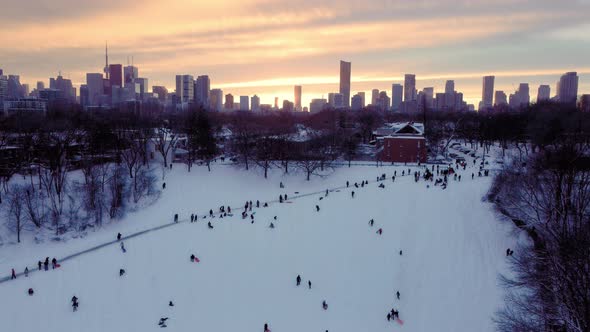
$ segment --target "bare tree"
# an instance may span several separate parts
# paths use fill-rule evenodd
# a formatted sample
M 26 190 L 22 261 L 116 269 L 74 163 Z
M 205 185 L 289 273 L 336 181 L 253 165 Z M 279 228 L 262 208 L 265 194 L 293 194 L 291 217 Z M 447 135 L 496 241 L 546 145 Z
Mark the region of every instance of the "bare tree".
M 151 138 L 154 145 L 156 149 L 161 155 L 163 159 L 163 163 L 165 168 L 169 167 L 168 166 L 168 156 L 175 146 L 179 136 L 172 132 L 172 130 L 168 128 L 163 127 L 157 129 L 157 132 L 154 137 Z
M 24 199 L 24 190 L 21 186 L 17 185 L 13 185 L 8 199 L 9 203 L 8 218 L 9 226 L 15 230 L 17 237 L 17 242 L 20 243 L 21 234 L 24 224 L 25 219 L 23 211 L 24 207 L 23 205 Z

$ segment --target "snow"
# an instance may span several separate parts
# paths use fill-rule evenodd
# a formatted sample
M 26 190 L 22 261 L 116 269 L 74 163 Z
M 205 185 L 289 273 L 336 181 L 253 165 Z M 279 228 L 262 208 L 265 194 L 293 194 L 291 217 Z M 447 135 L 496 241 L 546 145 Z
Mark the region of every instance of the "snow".
M 412 176 L 401 177 L 401 171 L 418 167 L 342 167 L 329 176 L 312 178 L 308 183 L 302 174 L 283 176 L 278 169 L 267 180 L 257 171 L 239 170 L 231 166 L 214 165 L 210 174 L 205 167 L 195 167 L 190 174 L 179 164 L 166 176 L 167 187 L 156 204 L 127 216 L 125 220 L 109 224 L 99 231 L 62 243 L 31 243 L 30 239 L 20 246 L 0 248 L 0 271 L 20 270 L 46 256 L 58 258 L 113 239 L 118 231 L 124 235 L 171 222 L 175 212 L 184 222 L 192 212 L 202 214 L 223 205 L 232 205 L 233 218 L 213 218 L 214 230 L 207 229 L 207 219 L 193 223 L 185 222 L 124 241 L 127 252 L 122 254 L 118 243 L 62 263 L 61 269 L 38 273 L 0 284 L 0 318 L 6 331 L 155 331 L 160 317 L 169 317 L 167 331 L 262 331 L 265 322 L 272 331 L 493 331 L 491 317 L 502 303 L 502 291 L 498 284 L 498 274 L 507 270 L 505 250 L 516 242 L 511 225 L 496 214 L 491 204 L 481 201 L 492 180 L 486 177 L 472 179 L 468 176 L 475 168 L 468 167 L 461 182 L 451 180 L 446 190 L 423 181 L 415 183 Z M 279 194 L 309 193 L 343 186 L 348 179 L 352 187 L 331 192 L 320 201 L 321 193 L 262 208 L 262 202 L 277 200 Z M 237 209 L 247 200 L 261 200 L 261 208 L 255 209 L 255 223 L 242 219 Z M 373 183 L 357 189 L 351 184 L 365 180 L 373 181 L 384 172 L 388 175 L 384 189 Z M 399 310 L 404 326 L 386 320 L 386 314 L 392 308 Z M 69 302 L 73 294 L 79 298 L 80 309 L 73 314 Z M 294 286 L 298 273 L 303 279 L 301 287 Z M 191 253 L 199 258 L 201 263 L 190 263 Z M 30 286 L 36 291 L 33 297 L 25 293 Z M 330 307 L 325 311 L 320 307 L 324 299 Z M 267 227 L 276 215 L 275 229 Z M 119 268 L 126 269 L 126 276 L 119 277 Z M 390 181 L 394 170 L 398 173 L 395 182 Z M 307 289 L 307 280 L 313 281 L 312 290 Z M 368 225 L 369 219 L 376 220 L 373 228 Z M 383 235 L 375 234 L 378 228 L 383 228 Z M 394 299 L 399 289 L 402 300 Z M 286 189 L 278 188 L 281 180 Z M 176 306 L 167 306 L 171 299 Z

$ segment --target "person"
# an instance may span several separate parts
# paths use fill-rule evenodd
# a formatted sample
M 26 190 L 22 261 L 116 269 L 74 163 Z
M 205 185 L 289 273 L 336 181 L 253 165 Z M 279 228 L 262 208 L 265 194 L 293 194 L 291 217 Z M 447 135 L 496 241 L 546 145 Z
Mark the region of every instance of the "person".
M 57 261 L 55 257 L 52 259 L 52 269 L 55 269 L 57 265 Z
M 382 228 L 379 228 L 377 232 L 376 233 L 380 235 L 382 234 Z
M 265 207 L 268 207 L 268 203 L 266 201 L 263 206 L 263 207 L 267 208 Z
M 167 319 L 168 321 L 168 317 L 162 317 L 164 318 L 160 318 L 160 320 L 158 324 L 161 327 L 167 327 L 166 322 Z
M 379 188 L 385 188 L 385 186 L 382 182 L 379 186 Z
M 210 221 L 208 223 L 208 227 L 209 229 L 213 229 L 213 227 Z
M 79 305 L 78 300 L 78 298 L 74 295 L 71 300 L 72 304 L 73 311 L 77 311 Z
M 271 222 L 269 227 L 272 229 L 276 228 L 275 227 L 273 223 Z
M 264 325 L 264 332 L 270 332 L 269 327 L 268 329 L 268 325 L 266 322 Z M 282 186 L 282 183 L 281 184 Z
M 400 292 L 398 291 L 397 290 L 396 295 L 398 300 L 400 300 Z
M 402 253 L 402 250 L 400 250 L 399 254 L 401 257 Z
M 16 274 L 14 269 L 15 268 L 11 269 L 11 280 L 14 279 L 16 279 Z
M 191 214 L 190 219 L 191 224 L 194 220 L 194 214 Z
M 29 273 L 28 267 L 25 267 L 24 273 L 25 277 L 28 277 L 28 273 Z
M 355 193 L 353 190 L 351 193 L 352 198 L 354 198 Z
M 171 301 L 169 301 L 169 306 L 172 307 L 174 306 L 174 303 Z
M 31 288 L 29 288 L 28 291 L 28 295 L 31 296 L 34 294 L 34 290 Z
M 390 321 L 391 319 L 391 313 L 388 313 L 387 316 L 387 320 Z
M 279 200 L 280 203 L 283 203 L 283 199 L 282 195 L 280 195 Z
M 320 211 L 320 207 L 317 205 L 316 206 L 316 212 L 319 212 Z
M 284 185 L 281 181 L 280 184 L 280 188 L 284 188 Z
M 120 277 L 124 275 L 125 274 L 125 270 L 124 269 L 120 269 Z
M 213 217 L 213 213 L 212 209 L 210 209 L 209 214 L 210 217 Z
M 163 182 L 162 189 L 166 189 L 166 184 L 167 183 Z
M 284 200 L 287 201 L 288 200 L 287 195 L 286 193 L 284 196 Z
M 119 233 L 117 235 L 117 241 L 120 241 L 122 237 L 122 235 L 123 234 Z
M 256 207 L 259 208 L 260 207 L 260 203 L 258 199 L 256 202 Z
M 195 255 L 193 254 L 191 254 L 190 259 L 191 262 L 194 262 L 195 258 Z
M 49 256 L 48 258 L 47 256 L 44 262 L 44 270 L 47 271 L 48 271 L 49 260 Z
M 312 284 L 310 280 L 308 280 L 308 288 L 311 289 Z
M 393 318 L 398 318 L 399 320 L 399 311 L 397 310 L 392 309 L 393 311 Z
M 301 282 L 301 278 L 299 274 L 296 279 L 296 285 L 299 286 Z
M 228 213 L 232 214 L 231 213 L 231 207 L 229 206 L 227 206 Z
M 124 242 L 121 242 L 120 245 L 121 249 L 123 253 L 126 253 L 126 250 L 124 246 Z
M 369 221 L 369 225 L 372 227 L 374 224 L 374 219 L 372 219 Z
M 327 310 L 328 306 L 325 300 L 322 302 L 322 306 L 324 310 Z
M 329 192 L 328 188 L 327 190 L 326 188 L 325 196 L 328 196 Z
M 40 261 L 38 261 L 38 270 L 41 271 L 42 266 L 42 262 Z
M 346 186 L 348 189 L 349 185 L 349 181 L 346 181 Z

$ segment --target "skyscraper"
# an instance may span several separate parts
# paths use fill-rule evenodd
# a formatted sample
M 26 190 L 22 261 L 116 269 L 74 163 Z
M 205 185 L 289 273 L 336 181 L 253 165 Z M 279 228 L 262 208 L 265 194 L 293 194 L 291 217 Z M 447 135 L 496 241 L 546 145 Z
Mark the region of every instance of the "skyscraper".
M 363 109 L 365 105 L 364 104 L 364 98 L 358 93 L 351 98 L 351 109 L 354 111 L 358 111 Z
M 558 102 L 571 104 L 575 105 L 577 100 L 578 88 L 578 77 L 576 72 L 568 72 L 561 76 L 558 84 L 557 95 Z
M 482 109 L 491 108 L 493 105 L 494 88 L 494 84 L 495 76 L 484 76 L 483 78 L 482 95 L 482 100 L 481 105 L 480 105 Z
M 407 102 L 416 101 L 417 97 L 416 86 L 416 79 L 414 74 L 405 74 L 404 83 L 404 101 Z
M 149 86 L 148 79 L 146 78 L 135 78 L 135 83 L 139 85 L 139 98 L 140 100 L 144 100 L 146 97 L 146 95 L 149 91 Z
M 232 94 L 227 94 L 225 97 L 225 107 L 223 107 L 227 110 L 232 110 L 234 105 L 234 98 Z
M 256 95 L 255 95 L 251 97 L 251 110 L 254 112 L 260 112 L 260 98 Z
M 240 96 L 240 101 L 239 106 L 240 104 L 240 110 L 243 111 L 248 111 L 250 110 L 249 103 L 249 97 L 247 96 Z
M 550 95 L 550 86 L 548 85 L 540 85 L 538 89 L 537 102 L 538 103 L 540 102 L 549 100 L 551 98 Z
M 425 87 L 422 92 L 423 94 L 423 103 L 422 107 L 424 107 L 428 110 L 432 110 L 434 106 L 434 88 L 432 87 Z M 451 94 L 455 94 L 454 89 Z M 454 88 L 454 83 L 453 85 L 453 90 Z
M 61 75 L 58 75 L 57 78 L 50 78 L 50 89 L 54 89 L 59 90 L 63 92 L 63 96 L 68 100 L 72 102 L 76 102 L 76 93 L 75 89 L 72 84 L 72 81 L 68 79 L 64 79 Z M 41 88 L 37 90 L 42 90 Z
M 377 106 L 379 96 L 379 92 L 381 92 L 377 89 L 372 89 L 371 97 L 371 105 L 373 106 Z
M 166 101 L 166 100 L 168 96 L 168 91 L 166 87 L 162 86 L 154 86 L 153 85 L 152 90 L 153 93 L 158 95 L 158 99 L 162 102 Z
M 86 76 L 88 99 L 88 106 L 99 106 L 101 98 L 104 94 L 103 77 L 102 73 L 87 73 Z
M 197 77 L 195 84 L 195 100 L 197 104 L 205 107 L 209 107 L 210 89 L 210 78 L 206 75 L 202 75 Z
M 130 65 L 124 67 L 124 84 L 126 85 L 135 81 L 135 79 L 139 77 L 138 72 L 138 68 Z
M 340 108 L 344 107 L 344 96 L 340 93 L 329 93 L 328 96 L 328 101 L 330 105 L 331 106 L 335 108 Z
M 112 64 L 110 65 L 109 66 L 109 79 L 110 85 L 111 87 L 116 86 L 123 87 L 122 66 L 121 64 Z
M 387 96 L 387 92 L 385 91 L 381 91 L 378 98 L 377 105 L 381 111 L 388 111 L 390 107 L 390 98 Z
M 301 99 L 302 95 L 302 86 L 298 85 L 295 85 L 294 88 L 294 98 L 295 110 L 297 111 L 301 111 L 302 109 Z
M 351 62 L 347 62 L 340 60 L 340 87 L 339 91 L 343 98 L 343 107 L 350 107 L 350 101 L 351 79 Z
M 403 99 L 403 86 L 400 84 L 392 84 L 392 94 L 391 98 L 392 102 L 392 109 L 395 110 L 399 110 L 400 104 L 402 103 Z
M 39 91 L 45 89 L 45 85 L 43 81 L 38 81 L 36 85 L 36 89 Z
M 222 110 L 223 108 L 223 93 L 221 89 L 214 89 L 210 90 L 210 109 L 218 112 Z
M 312 99 L 309 110 L 310 110 L 310 113 L 316 113 L 320 112 L 325 108 L 327 104 L 327 100 L 325 99 Z
M 507 105 L 507 97 L 504 91 L 499 90 L 495 92 L 495 99 L 494 106 L 498 106 Z
M 194 100 L 194 80 L 192 75 L 176 75 L 176 95 L 181 103 L 186 103 L 190 102 Z
M 454 80 L 447 80 L 445 84 L 445 94 L 449 94 L 454 92 L 455 90 L 455 84 Z

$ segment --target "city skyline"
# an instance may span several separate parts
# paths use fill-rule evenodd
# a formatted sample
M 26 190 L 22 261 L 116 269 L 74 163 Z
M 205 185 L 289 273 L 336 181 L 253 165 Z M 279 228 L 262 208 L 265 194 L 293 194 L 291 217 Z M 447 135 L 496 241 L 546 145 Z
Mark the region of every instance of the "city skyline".
M 73 0 L 55 0 L 50 7 L 39 1 L 16 5 L 7 4 L 0 15 L 1 41 L 0 67 L 8 73 L 18 73 L 31 87 L 38 81 L 46 82 L 60 71 L 79 88 L 88 73 L 100 73 L 104 65 L 104 42 L 108 39 L 110 63 L 126 65 L 131 55 L 143 78 L 149 78 L 151 84 L 174 89 L 176 74 L 205 75 L 211 76 L 211 88 L 219 88 L 237 95 L 259 95 L 262 103 L 274 104 L 274 97 L 292 100 L 293 85 L 303 85 L 302 105 L 309 105 L 311 99 L 339 91 L 337 61 L 343 59 L 353 63 L 350 96 L 359 91 L 369 93 L 373 88 L 388 91 L 392 83 L 401 83 L 406 72 L 416 74 L 417 87 L 432 87 L 442 92 L 446 79 L 453 79 L 458 90 L 465 91 L 465 100 L 476 105 L 481 97 L 481 76 L 495 75 L 495 90 L 512 91 L 522 82 L 528 82 L 533 90 L 543 83 L 552 86 L 563 72 L 577 71 L 580 76 L 580 91 L 589 91 L 588 38 L 590 28 L 586 18 L 590 2 L 579 0 L 553 1 L 543 0 L 495 1 L 423 1 L 413 2 L 376 0 L 361 4 L 350 1 L 319 0 L 298 2 L 253 0 L 194 3 L 187 1 L 171 1 L 163 10 L 161 3 L 149 0 L 138 9 L 131 1 L 102 1 L 97 4 L 76 5 Z M 195 15 L 205 10 L 208 14 L 205 18 L 194 20 Z M 384 38 L 387 31 L 407 31 Z M 135 20 L 120 19 L 132 12 Z

